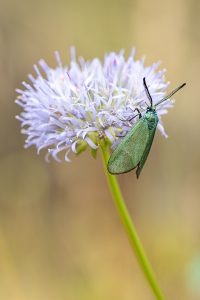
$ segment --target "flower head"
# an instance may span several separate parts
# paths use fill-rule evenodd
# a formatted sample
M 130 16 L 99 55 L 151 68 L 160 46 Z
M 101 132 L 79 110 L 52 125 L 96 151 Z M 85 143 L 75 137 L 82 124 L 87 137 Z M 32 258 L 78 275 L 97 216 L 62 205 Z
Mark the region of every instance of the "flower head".
M 35 64 L 34 68 L 36 73 L 36 77 L 29 75 L 30 84 L 23 82 L 24 90 L 17 89 L 18 97 L 16 101 L 23 109 L 22 113 L 16 118 L 20 120 L 22 128 L 22 133 L 28 135 L 25 143 L 25 147 L 35 145 L 39 153 L 42 148 L 48 148 L 47 158 L 51 156 L 60 162 L 58 154 L 64 151 L 64 160 L 69 161 L 70 152 L 77 154 L 90 147 L 93 153 L 96 152 L 103 138 L 112 145 L 129 131 L 133 124 L 137 121 L 137 117 L 133 118 L 135 114 L 133 109 L 138 108 L 142 114 L 146 111 L 148 100 L 145 93 L 143 83 L 143 79 L 145 76 L 154 104 L 164 96 L 168 85 L 164 78 L 165 70 L 157 71 L 159 63 L 156 63 L 149 67 L 144 67 L 144 59 L 138 60 L 134 60 L 134 50 L 126 60 L 123 51 L 117 54 L 113 52 L 106 55 L 104 59 L 103 63 L 97 58 L 90 61 L 85 61 L 82 57 L 77 61 L 75 55 L 74 49 L 72 49 L 72 56 L 70 66 L 63 66 L 60 59 L 58 52 L 56 52 L 56 57 L 58 65 L 55 69 L 50 68 L 43 59 L 39 61 L 41 72 Z M 157 112 L 159 119 L 158 127 L 162 134 L 166 136 L 160 117 L 167 113 L 167 109 L 172 106 L 171 100 L 167 100 L 157 107 Z

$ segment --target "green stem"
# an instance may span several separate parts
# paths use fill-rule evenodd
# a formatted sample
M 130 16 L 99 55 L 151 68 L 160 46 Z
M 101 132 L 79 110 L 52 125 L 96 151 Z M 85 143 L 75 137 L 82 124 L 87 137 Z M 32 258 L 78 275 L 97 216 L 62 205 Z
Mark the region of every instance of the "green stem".
M 114 201 L 120 216 L 125 229 L 127 233 L 132 247 L 136 255 L 137 259 L 150 286 L 157 300 L 165 300 L 164 296 L 161 291 L 156 280 L 154 273 L 145 253 L 142 245 L 138 236 L 134 225 L 129 214 L 127 209 L 119 187 L 116 177 L 110 174 L 107 170 L 107 163 L 110 155 L 108 146 L 104 145 L 101 146 L 104 165 L 104 167 L 108 182 Z

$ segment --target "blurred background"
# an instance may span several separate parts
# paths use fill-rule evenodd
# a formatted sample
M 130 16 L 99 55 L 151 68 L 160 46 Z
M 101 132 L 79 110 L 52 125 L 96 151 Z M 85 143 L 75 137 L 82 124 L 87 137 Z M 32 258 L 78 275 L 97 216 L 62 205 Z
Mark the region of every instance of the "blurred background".
M 139 268 L 121 224 L 107 187 L 100 156 L 95 160 L 86 152 L 73 160 L 71 164 L 45 163 L 43 155 L 37 156 L 35 149 L 24 150 L 23 146 L 25 137 L 20 134 L 20 124 L 15 119 L 15 115 L 20 113 L 20 109 L 14 102 L 16 97 L 15 88 L 21 88 L 21 82 L 27 79 L 27 73 L 33 73 L 33 64 L 43 57 L 51 67 L 56 67 L 54 51 L 59 50 L 63 63 L 69 63 L 71 45 L 76 46 L 77 54 L 88 59 L 95 57 L 103 58 L 106 52 L 125 49 L 127 56 L 132 47 L 136 46 L 136 59 L 146 55 L 146 66 L 161 59 L 161 68 L 167 68 L 166 78 L 171 82 L 171 89 L 186 81 L 188 85 L 174 97 L 177 99 L 175 106 L 163 120 L 169 138 L 165 139 L 157 132 L 150 155 L 139 181 L 137 181 L 134 172 L 118 177 L 127 204 L 159 281 L 166 295 L 166 299 L 175 300 L 200 300 L 200 164 L 200 131 L 199 118 L 200 105 L 199 78 L 200 62 L 199 58 L 200 48 L 200 2 L 196 0 L 159 1 L 137 0 L 133 1 L 123 0 L 84 0 L 30 1 L 0 0 L 0 157 L 0 299 L 5 300 L 103 300 L 150 300 L 154 299 Z

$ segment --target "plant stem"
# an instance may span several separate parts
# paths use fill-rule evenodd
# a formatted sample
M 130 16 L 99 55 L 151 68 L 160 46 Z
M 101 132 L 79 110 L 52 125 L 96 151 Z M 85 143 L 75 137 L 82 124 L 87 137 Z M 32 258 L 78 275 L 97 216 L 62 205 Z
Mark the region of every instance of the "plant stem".
M 142 245 L 138 236 L 134 225 L 129 214 L 127 209 L 119 187 L 116 177 L 110 174 L 107 170 L 107 163 L 110 155 L 108 146 L 104 144 L 101 147 L 104 166 L 105 171 L 110 189 L 116 206 L 119 214 L 121 218 L 122 222 L 127 233 L 132 247 L 142 270 L 157 300 L 165 300 L 164 296 L 161 291 L 159 287 L 153 271 L 151 266 L 148 260 Z

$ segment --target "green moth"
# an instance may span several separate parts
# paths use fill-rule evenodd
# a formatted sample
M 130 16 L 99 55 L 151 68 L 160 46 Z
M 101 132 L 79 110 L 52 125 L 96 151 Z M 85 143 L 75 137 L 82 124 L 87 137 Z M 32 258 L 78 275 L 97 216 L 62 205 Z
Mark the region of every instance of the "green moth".
M 146 94 L 150 102 L 150 106 L 148 106 L 146 111 L 144 115 L 142 116 L 138 108 L 135 109 L 139 112 L 135 117 L 139 115 L 139 119 L 130 131 L 126 135 L 112 153 L 109 159 L 108 164 L 108 171 L 112 174 L 120 174 L 125 173 L 137 168 L 136 173 L 138 179 L 148 156 L 154 137 L 157 126 L 159 119 L 156 111 L 156 107 L 168 99 L 173 95 L 180 89 L 185 86 L 185 83 L 180 86 L 171 92 L 170 94 L 159 101 L 153 106 L 153 101 L 147 86 L 145 78 L 143 78 L 143 82 Z

